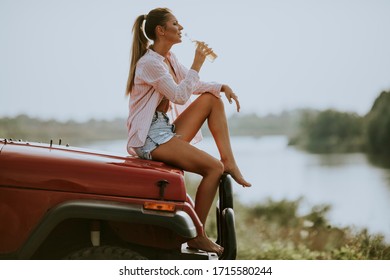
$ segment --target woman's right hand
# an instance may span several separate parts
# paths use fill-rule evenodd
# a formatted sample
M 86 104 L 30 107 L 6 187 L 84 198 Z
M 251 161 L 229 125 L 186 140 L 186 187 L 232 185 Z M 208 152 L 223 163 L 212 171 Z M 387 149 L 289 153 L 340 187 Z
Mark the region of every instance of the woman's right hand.
M 191 69 L 192 69 L 198 72 L 199 72 L 207 56 L 208 55 L 212 53 L 213 51 L 212 49 L 208 47 L 208 45 L 203 42 L 197 41 L 196 43 L 196 47 L 194 60 Z

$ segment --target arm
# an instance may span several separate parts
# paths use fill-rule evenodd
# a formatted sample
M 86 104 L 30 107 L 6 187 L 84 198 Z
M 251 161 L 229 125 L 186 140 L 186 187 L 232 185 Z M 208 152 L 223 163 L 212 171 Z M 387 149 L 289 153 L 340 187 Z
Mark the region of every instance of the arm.
M 205 92 L 209 92 L 213 94 L 217 97 L 220 98 L 220 92 L 224 92 L 230 104 L 234 101 L 235 101 L 238 113 L 240 110 L 240 104 L 237 96 L 229 86 L 225 84 L 224 85 L 212 82 L 204 82 L 199 80 L 197 83 L 195 91 L 192 93 L 197 94 L 201 94 Z M 177 61 L 176 61 L 180 72 L 185 76 L 186 74 L 189 70 L 183 65 Z
M 213 94 L 217 97 L 220 98 L 220 91 L 221 93 L 222 84 L 217 83 L 213 82 L 206 82 L 199 80 L 197 83 L 195 88 L 193 94 L 197 95 L 205 92 L 209 92 Z M 178 68 L 178 71 L 182 77 L 186 77 L 187 74 L 189 70 L 184 65 L 180 63 L 174 55 L 172 55 Z
M 240 110 L 240 104 L 237 96 L 229 86 L 225 84 L 223 85 L 216 83 L 208 83 L 198 80 L 196 87 L 193 93 L 196 94 L 201 94 L 205 92 L 209 92 L 213 93 L 216 97 L 220 97 L 220 92 L 224 92 L 230 104 L 231 104 L 233 99 L 235 101 L 238 113 Z M 194 70 L 196 69 L 195 65 L 197 60 L 201 60 L 200 67 L 202 66 L 206 55 L 199 50 L 199 46 L 202 44 L 198 44 L 195 55 L 194 62 L 191 69 Z M 184 66 L 180 63 L 178 61 L 174 55 L 175 60 L 180 72 L 187 78 L 187 74 L 189 70 Z M 197 70 L 196 71 L 200 71 L 200 68 Z M 212 49 L 207 49 L 210 50 Z
M 185 104 L 188 100 L 194 91 L 199 80 L 199 76 L 197 72 L 193 69 L 188 70 L 184 78 L 178 85 L 174 80 L 168 70 L 162 62 L 155 61 L 151 61 L 143 66 L 141 76 L 144 81 L 148 84 L 152 85 L 157 91 L 167 97 L 167 99 L 177 104 Z

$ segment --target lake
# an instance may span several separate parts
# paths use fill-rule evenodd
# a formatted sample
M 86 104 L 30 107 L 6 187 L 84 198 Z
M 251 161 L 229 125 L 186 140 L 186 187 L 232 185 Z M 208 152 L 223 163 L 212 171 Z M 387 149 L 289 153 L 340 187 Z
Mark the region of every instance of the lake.
M 232 137 L 232 144 L 238 163 L 243 174 L 252 184 L 251 188 L 243 188 L 235 184 L 234 191 L 240 202 L 250 205 L 260 203 L 268 199 L 277 200 L 294 200 L 302 198 L 300 210 L 303 214 L 316 205 L 329 205 L 331 208 L 327 216 L 332 225 L 341 227 L 348 226 L 358 230 L 366 227 L 370 233 L 379 233 L 384 235 L 387 242 L 390 242 L 390 220 L 388 216 L 390 212 L 390 168 L 373 166 L 363 153 L 345 154 L 329 154 L 321 155 L 307 153 L 287 145 L 288 139 L 284 136 L 266 136 L 261 138 L 247 137 Z M 98 142 L 88 145 L 88 148 L 103 150 L 126 154 L 126 140 Z M 206 138 L 196 146 L 218 157 L 218 153 L 212 138 Z

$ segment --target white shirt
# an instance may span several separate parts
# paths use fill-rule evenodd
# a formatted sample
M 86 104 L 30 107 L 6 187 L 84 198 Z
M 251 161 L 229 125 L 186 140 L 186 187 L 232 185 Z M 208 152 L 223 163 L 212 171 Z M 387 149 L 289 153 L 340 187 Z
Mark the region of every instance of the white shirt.
M 173 103 L 171 114 L 172 123 L 176 117 L 188 107 L 191 102 L 190 98 L 192 94 L 201 94 L 205 92 L 209 92 L 220 98 L 221 84 L 213 82 L 204 82 L 200 81 L 198 72 L 192 69 L 188 69 L 181 64 L 173 53 L 169 52 L 167 58 L 172 66 L 177 78 L 178 83 L 176 83 L 169 71 L 169 67 L 164 61 L 164 57 L 150 49 L 148 49 L 144 56 L 141 57 L 137 63 L 135 72 L 134 85 L 130 93 L 129 104 L 129 114 L 127 122 L 128 132 L 128 142 L 127 149 L 130 154 L 134 154 L 132 147 L 140 147 L 144 145 L 152 120 L 154 112 L 161 101 L 164 97 Z M 202 140 L 199 131 L 193 140 L 197 141 Z

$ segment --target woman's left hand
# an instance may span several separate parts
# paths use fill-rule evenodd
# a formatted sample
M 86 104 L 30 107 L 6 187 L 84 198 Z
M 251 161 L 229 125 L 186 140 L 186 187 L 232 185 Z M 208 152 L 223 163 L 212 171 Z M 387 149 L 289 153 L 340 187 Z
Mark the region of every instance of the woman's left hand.
M 240 104 L 238 100 L 238 97 L 228 85 L 223 85 L 221 89 L 221 91 L 225 93 L 226 97 L 231 105 L 234 99 L 237 108 L 237 112 L 241 111 L 240 110 Z

